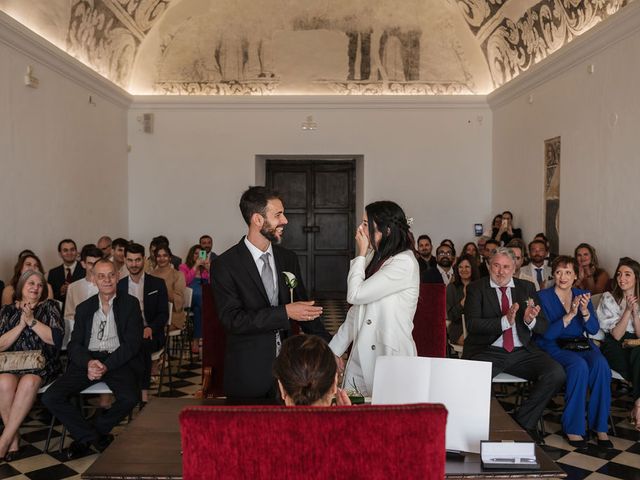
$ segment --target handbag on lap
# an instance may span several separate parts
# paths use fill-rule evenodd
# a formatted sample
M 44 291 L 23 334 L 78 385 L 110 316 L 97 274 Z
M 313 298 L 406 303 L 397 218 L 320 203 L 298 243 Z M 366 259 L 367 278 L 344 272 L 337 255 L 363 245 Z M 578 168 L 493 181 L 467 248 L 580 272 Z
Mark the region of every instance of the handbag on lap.
M 42 350 L 29 350 L 27 351 L 22 351 L 0 352 L 0 372 L 6 372 L 28 370 L 36 370 L 44 368 L 45 362 L 45 358 Z

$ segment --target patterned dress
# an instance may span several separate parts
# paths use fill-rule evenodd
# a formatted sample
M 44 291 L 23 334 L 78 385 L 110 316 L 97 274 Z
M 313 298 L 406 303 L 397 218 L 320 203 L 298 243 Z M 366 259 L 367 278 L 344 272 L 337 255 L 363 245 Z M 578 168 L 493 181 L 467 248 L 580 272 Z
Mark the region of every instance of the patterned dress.
M 34 314 L 36 319 L 51 328 L 54 345 L 48 345 L 32 330 L 28 327 L 24 329 L 18 338 L 6 351 L 17 351 L 42 350 L 45 358 L 45 365 L 43 369 L 24 370 L 2 373 L 12 373 L 16 375 L 33 374 L 39 375 L 43 380 L 43 386 L 54 380 L 61 373 L 61 365 L 59 357 L 59 353 L 64 335 L 64 323 L 58 307 L 54 301 L 46 300 L 35 307 Z M 1 307 L 0 312 L 0 335 L 3 335 L 20 323 L 21 309 L 12 304 Z

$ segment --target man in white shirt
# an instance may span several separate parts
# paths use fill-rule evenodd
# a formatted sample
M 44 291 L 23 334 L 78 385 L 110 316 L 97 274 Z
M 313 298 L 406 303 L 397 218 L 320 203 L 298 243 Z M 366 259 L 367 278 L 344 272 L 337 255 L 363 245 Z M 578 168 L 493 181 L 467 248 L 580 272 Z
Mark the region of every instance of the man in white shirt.
M 53 383 L 43 396 L 43 402 L 55 417 L 59 419 L 74 438 L 74 442 L 63 453 L 64 459 L 71 460 L 91 453 L 91 446 L 102 452 L 113 439 L 111 431 L 138 403 L 140 394 L 138 376 L 142 366 L 139 356 L 142 339 L 143 322 L 138 301 L 127 294 L 116 295 L 117 273 L 112 262 L 107 259 L 99 259 L 94 266 L 94 277 L 99 292 L 79 305 L 76 311 L 75 326 L 68 348 L 69 365 L 66 372 Z M 116 399 L 112 407 L 89 423 L 70 398 L 98 381 L 104 381 L 113 392 Z
M 548 255 L 548 252 L 546 244 L 543 240 L 534 240 L 529 243 L 529 251 L 530 263 L 522 268 L 521 271 L 520 278 L 526 280 L 531 281 L 535 286 L 537 291 L 553 285 L 553 281 L 551 279 L 551 269 L 545 261 Z
M 546 330 L 548 321 L 539 305 L 538 295 L 530 282 L 512 278 L 515 267 L 515 260 L 512 250 L 501 246 L 491 258 L 489 266 L 490 275 L 470 284 L 467 288 L 467 295 L 465 303 L 465 318 L 468 334 L 464 345 L 463 358 L 478 361 L 487 361 L 493 364 L 492 373 L 494 377 L 502 372 L 521 377 L 534 382 L 528 397 L 522 404 L 515 415 L 515 419 L 537 442 L 544 443 L 535 430 L 536 426 L 548 402 L 564 383 L 566 377 L 563 367 L 538 348 L 532 340 L 533 333 L 542 335 Z

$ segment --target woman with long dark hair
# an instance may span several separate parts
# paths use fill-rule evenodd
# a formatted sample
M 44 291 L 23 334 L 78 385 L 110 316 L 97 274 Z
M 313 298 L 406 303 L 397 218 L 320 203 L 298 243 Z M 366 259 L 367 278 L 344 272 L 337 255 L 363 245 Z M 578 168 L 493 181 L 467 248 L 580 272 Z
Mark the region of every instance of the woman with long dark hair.
M 343 324 L 329 345 L 336 356 L 341 357 L 352 343 L 353 345 L 346 367 L 343 385 L 345 389 L 367 396 L 372 392 L 374 366 L 377 356 L 390 355 L 416 356 L 416 348 L 412 335 L 414 316 L 418 302 L 420 274 L 414 248 L 414 242 L 409 223 L 401 207 L 392 201 L 379 201 L 367 205 L 363 221 L 357 228 L 356 235 L 357 256 L 352 260 L 347 281 L 348 285 L 347 300 L 352 305 Z
M 574 256 L 577 260 L 579 272 L 575 287 L 590 291 L 592 295 L 599 294 L 610 290 L 610 278 L 608 273 L 603 269 L 599 267 L 598 259 L 596 249 L 591 245 L 587 243 L 581 243 L 576 248 L 574 252 Z
M 463 345 L 464 341 L 463 333 L 464 329 L 462 324 L 463 320 L 464 307 L 466 299 L 467 286 L 472 282 L 480 278 L 479 269 L 474 256 L 466 254 L 462 254 L 458 259 L 454 268 L 454 275 L 452 281 L 447 285 L 446 292 L 446 300 L 447 318 L 450 322 L 447 330 L 450 341 L 455 344 Z
M 634 402 L 630 416 L 631 421 L 636 429 L 640 431 L 640 345 L 638 341 L 640 337 L 640 310 L 638 302 L 640 298 L 640 264 L 635 260 L 628 257 L 623 257 L 619 261 L 615 274 L 615 284 L 611 293 L 605 291 L 598 306 L 597 315 L 601 328 L 605 333 L 605 339 L 601 347 L 602 352 L 611 367 L 632 383 L 632 397 Z

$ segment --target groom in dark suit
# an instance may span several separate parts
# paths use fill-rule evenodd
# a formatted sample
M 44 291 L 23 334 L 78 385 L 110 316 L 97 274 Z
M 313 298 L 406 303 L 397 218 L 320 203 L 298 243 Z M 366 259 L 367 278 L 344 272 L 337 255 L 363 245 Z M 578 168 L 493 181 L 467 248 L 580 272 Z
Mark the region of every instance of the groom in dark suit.
M 527 399 L 523 402 L 515 416 L 516 421 L 529 432 L 533 438 L 539 440 L 535 427 L 549 401 L 565 382 L 565 374 L 562 367 L 532 342 L 532 334 L 543 334 L 547 327 L 547 319 L 540 307 L 534 284 L 530 282 L 513 278 L 515 267 L 515 257 L 510 248 L 499 247 L 489 261 L 489 277 L 484 277 L 469 285 L 464 307 L 466 324 L 468 333 L 464 343 L 463 358 L 471 360 L 486 361 L 493 363 L 492 375 L 495 376 L 502 372 L 514 375 L 535 382 Z
M 296 254 L 279 246 L 287 220 L 285 216 L 283 203 L 278 194 L 264 187 L 256 186 L 248 189 L 241 197 L 240 208 L 248 227 L 248 233 L 240 242 L 215 259 L 212 265 L 212 284 L 219 317 L 226 331 L 226 343 L 224 377 L 224 391 L 227 396 L 239 398 L 276 398 L 275 381 L 272 374 L 272 364 L 278 353 L 281 344 L 292 332 L 292 320 L 299 322 L 304 333 L 315 334 L 330 339 L 320 319 L 323 309 L 307 299 Z M 285 282 L 284 271 L 295 275 L 298 284 L 294 290 L 294 302 L 291 302 L 290 291 Z

